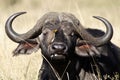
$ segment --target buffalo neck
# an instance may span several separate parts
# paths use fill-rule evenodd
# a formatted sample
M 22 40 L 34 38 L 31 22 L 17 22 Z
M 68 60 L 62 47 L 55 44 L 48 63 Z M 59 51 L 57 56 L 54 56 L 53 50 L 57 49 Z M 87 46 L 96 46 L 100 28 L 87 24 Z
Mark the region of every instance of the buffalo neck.
M 67 70 L 68 66 L 69 67 L 71 63 L 71 61 L 63 61 L 65 62 L 59 61 L 50 61 L 51 65 L 50 68 L 52 66 L 57 73 L 61 76 L 64 75 L 64 74 Z M 52 69 L 51 68 L 51 70 L 52 70 Z

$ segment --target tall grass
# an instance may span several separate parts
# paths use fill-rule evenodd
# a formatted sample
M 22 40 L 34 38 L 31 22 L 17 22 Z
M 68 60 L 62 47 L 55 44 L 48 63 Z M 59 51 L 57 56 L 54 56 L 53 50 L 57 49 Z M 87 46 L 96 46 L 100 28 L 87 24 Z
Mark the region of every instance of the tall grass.
M 4 29 L 5 22 L 10 15 L 16 12 L 25 11 L 29 12 L 28 13 L 19 17 L 15 20 L 13 24 L 15 31 L 20 32 L 18 33 L 23 33 L 27 31 L 34 26 L 37 20 L 45 13 L 51 11 L 64 12 L 68 12 L 73 13 L 78 19 L 79 17 L 80 22 L 86 27 L 96 28 L 101 29 L 105 31 L 104 26 L 101 22 L 91 17 L 94 16 L 101 16 L 109 20 L 113 26 L 114 30 L 114 36 L 113 34 L 112 42 L 119 46 L 120 46 L 120 33 L 119 35 L 120 29 L 120 5 L 120 1 L 118 0 L 114 1 L 116 0 L 0 0 L 0 80 L 37 80 L 37 77 L 38 73 L 41 63 L 42 59 L 40 53 L 40 49 L 37 53 L 33 53 L 30 55 L 20 55 L 16 57 L 14 57 L 12 56 L 12 52 L 17 46 L 17 44 L 11 41 L 6 35 Z

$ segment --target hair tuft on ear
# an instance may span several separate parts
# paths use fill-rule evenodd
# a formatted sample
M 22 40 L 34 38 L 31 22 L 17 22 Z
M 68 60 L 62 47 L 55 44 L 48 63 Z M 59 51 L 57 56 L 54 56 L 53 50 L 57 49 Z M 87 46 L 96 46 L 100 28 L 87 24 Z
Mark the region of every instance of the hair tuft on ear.
M 13 51 L 13 56 L 16 56 L 20 54 L 31 54 L 32 52 L 36 52 L 39 48 L 39 44 L 37 43 L 29 43 L 23 42 L 25 43 L 20 43 L 17 48 Z

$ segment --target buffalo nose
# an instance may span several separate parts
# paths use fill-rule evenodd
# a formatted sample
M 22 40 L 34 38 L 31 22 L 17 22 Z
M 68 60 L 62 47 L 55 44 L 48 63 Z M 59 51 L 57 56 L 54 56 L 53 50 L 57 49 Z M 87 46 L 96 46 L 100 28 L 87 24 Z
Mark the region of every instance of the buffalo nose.
M 55 50 L 62 51 L 66 50 L 66 45 L 62 43 L 56 43 L 52 45 L 52 49 Z

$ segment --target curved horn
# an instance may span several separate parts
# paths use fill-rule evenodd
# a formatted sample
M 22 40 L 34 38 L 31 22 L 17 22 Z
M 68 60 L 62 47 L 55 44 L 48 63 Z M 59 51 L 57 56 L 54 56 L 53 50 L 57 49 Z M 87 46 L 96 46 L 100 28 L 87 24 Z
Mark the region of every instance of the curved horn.
M 101 21 L 105 24 L 106 28 L 106 32 L 103 36 L 99 37 L 98 38 L 94 37 L 88 33 L 85 29 L 82 28 L 84 27 L 79 26 L 81 27 L 76 27 L 76 29 L 77 31 L 84 40 L 89 41 L 89 43 L 96 45 L 94 46 L 99 46 L 103 45 L 111 40 L 111 39 L 113 35 L 113 30 L 112 26 L 109 22 L 109 21 L 104 18 L 97 16 L 92 16 L 95 18 Z
M 25 40 L 33 38 L 37 36 L 38 34 L 39 36 L 38 31 L 40 34 L 40 29 L 42 28 L 38 27 L 35 27 L 27 32 L 28 33 L 20 34 L 16 33 L 13 29 L 12 27 L 12 23 L 14 19 L 20 15 L 27 13 L 25 12 L 19 12 L 17 13 L 16 13 L 10 16 L 6 22 L 5 26 L 5 30 L 9 38 L 15 42 L 19 43 Z

